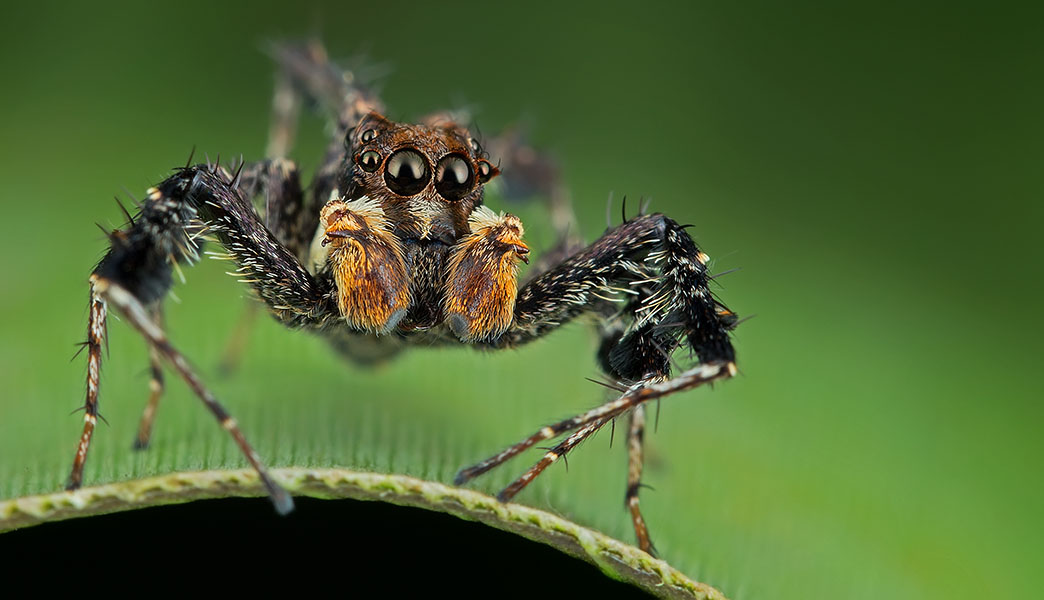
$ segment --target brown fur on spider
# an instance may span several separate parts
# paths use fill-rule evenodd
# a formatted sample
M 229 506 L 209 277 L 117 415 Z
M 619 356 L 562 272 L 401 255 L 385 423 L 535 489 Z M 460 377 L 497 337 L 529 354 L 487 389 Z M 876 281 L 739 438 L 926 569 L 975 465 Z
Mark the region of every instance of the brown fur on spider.
M 526 284 L 517 284 L 518 262 L 530 262 L 520 219 L 484 207 L 484 185 L 501 173 L 459 118 L 440 114 L 413 125 L 385 119 L 380 101 L 355 78 L 332 65 L 318 44 L 278 46 L 273 50 L 280 67 L 267 160 L 242 164 L 233 173 L 217 164 L 187 165 L 148 191 L 142 207 L 125 228 L 110 233 L 111 248 L 90 277 L 86 419 L 67 488 L 79 488 L 98 413 L 98 390 L 107 311 L 113 305 L 149 342 L 153 376 L 150 397 L 134 447 L 146 448 L 163 384 L 160 361 L 165 361 L 185 380 L 240 446 L 282 514 L 292 509 L 292 498 L 272 479 L 236 424 L 169 340 L 162 324 L 162 303 L 181 264 L 196 261 L 202 237 L 215 240 L 238 266 L 237 273 L 282 324 L 326 335 L 337 349 L 358 362 L 385 359 L 413 343 L 425 345 L 467 344 L 494 349 L 516 347 L 544 335 L 584 312 L 598 316 L 603 341 L 597 358 L 618 396 L 593 410 L 544 427 L 526 439 L 457 474 L 461 485 L 542 441 L 567 436 L 500 494 L 501 501 L 509 500 L 551 464 L 616 417 L 630 415 L 627 503 L 641 549 L 653 550 L 639 506 L 646 402 L 736 374 L 730 331 L 738 320 L 709 290 L 708 259 L 679 224 L 662 214 L 641 214 L 610 229 L 586 248 L 575 239 L 575 217 L 552 164 L 511 134 L 491 141 L 508 188 L 535 191 L 546 197 L 561 244 L 532 265 Z M 303 188 L 296 165 L 287 159 L 301 106 L 306 99 L 321 106 L 336 125 L 324 162 L 308 188 Z M 699 359 L 697 365 L 672 376 L 672 353 L 684 345 Z

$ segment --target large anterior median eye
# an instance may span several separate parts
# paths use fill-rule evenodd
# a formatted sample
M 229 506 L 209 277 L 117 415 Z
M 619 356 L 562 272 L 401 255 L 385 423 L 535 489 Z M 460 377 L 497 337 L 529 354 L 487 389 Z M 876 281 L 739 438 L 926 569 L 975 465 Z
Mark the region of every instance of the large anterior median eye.
M 395 193 L 402 196 L 412 196 L 423 190 L 426 186 L 430 177 L 426 160 L 418 151 L 411 149 L 403 149 L 396 152 L 388 159 L 385 171 L 385 180 L 390 190 Z
M 460 155 L 451 154 L 442 158 L 437 165 L 435 175 L 435 183 L 437 191 L 447 200 L 459 200 L 471 190 L 473 183 L 473 175 L 469 162 Z

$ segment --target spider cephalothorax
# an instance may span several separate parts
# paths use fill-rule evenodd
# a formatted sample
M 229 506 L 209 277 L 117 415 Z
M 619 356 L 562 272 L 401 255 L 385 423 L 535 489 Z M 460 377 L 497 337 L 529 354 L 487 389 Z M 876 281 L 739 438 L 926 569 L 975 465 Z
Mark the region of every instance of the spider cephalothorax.
M 403 332 L 431 329 L 449 318 L 449 327 L 464 341 L 491 338 L 503 332 L 511 322 L 514 304 L 517 260 L 525 260 L 529 249 L 522 240 L 522 223 L 512 215 L 497 215 L 483 206 L 483 185 L 499 172 L 481 153 L 480 146 L 465 129 L 453 123 L 431 126 L 396 123 L 371 112 L 346 134 L 345 144 L 348 150 L 337 189 L 320 213 L 320 247 L 327 250 L 313 251 L 313 260 L 327 264 L 336 284 L 338 307 L 350 327 L 383 335 L 397 328 Z
M 236 424 L 169 340 L 162 324 L 162 304 L 179 264 L 196 260 L 201 237 L 221 244 L 242 279 L 282 324 L 319 333 L 350 360 L 367 363 L 388 359 L 413 342 L 429 347 L 461 343 L 492 349 L 516 347 L 539 338 L 585 312 L 596 318 L 602 339 L 597 361 L 619 396 L 592 410 L 548 426 L 492 457 L 459 472 L 457 482 L 464 483 L 541 442 L 569 434 L 497 497 L 507 502 L 550 464 L 617 417 L 629 415 L 627 503 L 641 548 L 653 550 L 638 502 L 643 455 L 646 402 L 736 374 L 730 334 L 737 318 L 710 293 L 708 259 L 679 224 L 662 214 L 641 214 L 610 228 L 586 248 L 576 238 L 575 217 L 554 165 L 511 134 L 490 141 L 509 188 L 535 191 L 547 197 L 560 243 L 532 265 L 523 286 L 517 280 L 519 262 L 530 263 L 520 219 L 484 207 L 483 186 L 500 172 L 459 119 L 435 115 L 414 126 L 383 118 L 380 101 L 353 77 L 332 66 L 319 45 L 276 47 L 280 70 L 267 160 L 239 165 L 234 174 L 219 165 L 187 165 L 150 190 L 140 211 L 124 229 L 110 233 L 111 249 L 93 272 L 87 337 L 88 365 L 85 423 L 67 487 L 79 487 L 98 412 L 99 377 L 108 308 L 114 304 L 149 343 L 153 389 L 134 446 L 146 448 L 162 388 L 162 359 L 186 381 L 238 443 L 281 513 L 293 508 L 289 495 L 272 479 Z M 302 187 L 297 166 L 287 158 L 301 103 L 308 98 L 326 109 L 336 133 L 309 188 Z M 674 350 L 687 346 L 699 364 L 672 375 Z

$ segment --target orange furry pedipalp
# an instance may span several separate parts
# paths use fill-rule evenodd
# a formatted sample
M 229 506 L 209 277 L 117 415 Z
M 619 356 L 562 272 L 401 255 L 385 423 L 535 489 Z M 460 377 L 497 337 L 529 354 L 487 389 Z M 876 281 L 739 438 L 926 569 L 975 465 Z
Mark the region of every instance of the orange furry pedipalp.
M 524 232 L 520 219 L 511 214 L 498 215 L 483 206 L 473 212 L 469 221 L 471 233 L 463 238 L 454 248 L 451 255 L 444 302 L 444 309 L 448 325 L 462 341 L 474 341 L 494 338 L 508 328 L 512 322 L 517 289 L 517 264 L 519 260 L 528 262 L 529 247 L 521 240 Z
M 348 323 L 356 329 L 375 332 L 379 334 L 389 332 L 405 314 L 410 304 L 408 279 L 401 245 L 389 230 L 379 203 L 364 197 L 351 202 L 332 200 L 322 209 L 320 222 L 325 226 L 324 246 L 330 245 L 329 258 L 337 289 L 338 308 Z

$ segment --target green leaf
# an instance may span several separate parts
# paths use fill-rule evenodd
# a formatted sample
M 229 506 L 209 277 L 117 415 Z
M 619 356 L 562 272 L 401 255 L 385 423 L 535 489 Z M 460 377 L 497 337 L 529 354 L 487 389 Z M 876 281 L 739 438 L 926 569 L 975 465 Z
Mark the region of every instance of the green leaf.
M 445 512 L 551 545 L 566 553 L 594 564 L 608 576 L 632 583 L 658 596 L 704 600 L 726 600 L 721 593 L 707 585 L 694 582 L 669 565 L 631 546 L 547 512 L 516 504 L 503 504 L 488 495 L 405 476 L 355 472 L 342 469 L 315 469 L 286 468 L 273 471 L 273 476 L 295 496 L 372 500 Z M 0 502 L 0 532 L 50 521 L 95 515 L 200 499 L 265 495 L 254 470 L 227 470 L 174 474 L 82 489 L 76 491 L 32 496 Z M 447 550 L 453 541 L 446 541 Z

